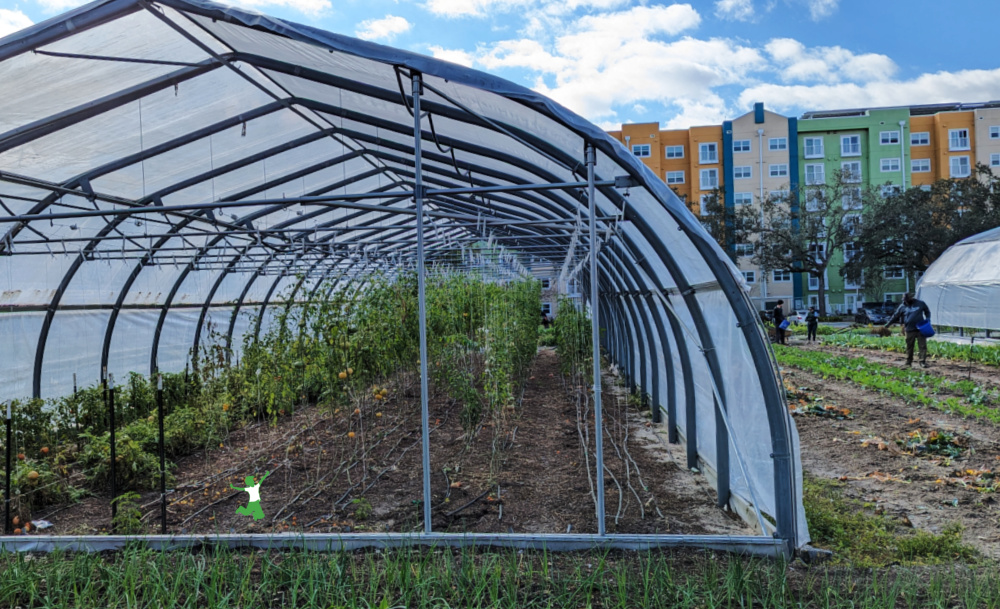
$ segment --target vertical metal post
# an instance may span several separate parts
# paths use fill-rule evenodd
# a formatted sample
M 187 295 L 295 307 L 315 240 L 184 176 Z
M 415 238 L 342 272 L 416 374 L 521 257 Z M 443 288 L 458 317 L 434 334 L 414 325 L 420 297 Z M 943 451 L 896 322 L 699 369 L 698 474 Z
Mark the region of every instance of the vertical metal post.
M 80 433 L 79 416 L 78 389 L 77 375 L 74 371 L 73 378 L 74 416 L 77 442 L 79 442 Z
M 157 373 L 157 389 L 156 402 L 158 414 L 159 435 L 158 442 L 159 458 L 160 462 L 161 518 L 161 533 L 166 535 L 166 510 L 165 465 L 164 425 L 163 384 L 162 374 Z
M 590 270 L 593 377 L 593 394 L 595 402 L 595 444 L 597 479 L 597 515 L 599 535 L 606 535 L 603 442 L 603 431 L 601 385 L 600 340 L 598 290 L 596 216 L 595 173 L 596 157 L 594 147 L 588 144 L 586 149 L 589 213 Z
M 12 533 L 10 512 L 12 464 L 12 425 L 11 402 L 8 401 L 6 412 L 6 452 L 5 477 L 5 513 L 4 532 L 8 535 Z
M 115 409 L 114 404 L 114 396 L 115 390 L 113 376 L 107 375 L 108 392 L 107 390 L 110 425 L 110 464 L 111 486 L 111 510 L 112 520 L 111 531 L 114 532 L 114 523 L 117 513 L 117 504 L 115 500 L 117 496 L 116 477 L 117 466 L 116 451 Z
M 419 345 L 420 363 L 422 456 L 423 502 L 424 529 L 426 533 L 432 532 L 431 505 L 431 473 L 429 435 L 429 407 L 427 338 L 425 284 L 424 220 L 421 145 L 421 121 L 420 98 L 422 90 L 422 78 L 420 73 L 413 71 L 412 76 L 412 93 L 414 124 L 414 194 L 416 210 L 417 236 Z

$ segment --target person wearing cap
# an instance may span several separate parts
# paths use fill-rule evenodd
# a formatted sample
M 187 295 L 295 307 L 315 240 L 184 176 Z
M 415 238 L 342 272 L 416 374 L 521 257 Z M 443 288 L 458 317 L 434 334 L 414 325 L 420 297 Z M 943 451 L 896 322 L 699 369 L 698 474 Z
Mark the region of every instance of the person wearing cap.
M 912 293 L 906 293 L 901 304 L 886 323 L 886 328 L 898 319 L 904 325 L 906 341 L 906 367 L 912 367 L 915 343 L 919 346 L 920 365 L 925 368 L 929 366 L 927 359 L 926 337 L 921 333 L 917 326 L 925 321 L 930 321 L 931 313 L 925 302 L 915 298 Z
M 812 342 L 817 340 L 816 336 L 817 334 L 819 316 L 814 306 L 810 306 L 805 318 L 807 326 L 807 341 Z
M 783 311 L 783 300 L 778 300 L 773 312 L 773 321 L 775 325 L 775 338 L 777 343 L 782 344 L 786 344 L 785 339 L 786 331 L 780 326 L 785 320 L 785 315 Z

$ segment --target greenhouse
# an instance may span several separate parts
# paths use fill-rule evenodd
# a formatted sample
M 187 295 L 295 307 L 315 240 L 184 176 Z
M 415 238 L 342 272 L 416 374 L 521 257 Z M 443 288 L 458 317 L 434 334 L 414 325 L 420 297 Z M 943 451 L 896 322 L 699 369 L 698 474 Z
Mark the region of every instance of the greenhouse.
M 670 189 L 602 130 L 531 90 L 470 68 L 200 0 L 101 0 L 0 40 L 0 155 L 1 399 L 7 404 L 6 531 L 5 549 L 114 548 L 136 534 L 157 548 L 209 543 L 322 548 L 428 544 L 472 544 L 554 548 L 691 546 L 786 556 L 807 543 L 798 440 L 766 335 L 730 260 Z M 555 285 L 576 285 L 583 298 L 562 300 L 553 321 L 553 348 L 538 347 L 539 274 L 549 267 Z M 232 516 L 256 476 L 265 518 Z M 654 445 L 663 430 L 662 460 L 635 438 L 644 433 Z
M 931 310 L 935 323 L 960 328 L 974 328 L 990 330 L 1000 330 L 1000 312 L 996 306 L 1000 284 L 1000 229 L 993 229 L 967 238 L 957 243 L 944 252 L 925 272 L 918 285 L 917 297 L 925 301 Z

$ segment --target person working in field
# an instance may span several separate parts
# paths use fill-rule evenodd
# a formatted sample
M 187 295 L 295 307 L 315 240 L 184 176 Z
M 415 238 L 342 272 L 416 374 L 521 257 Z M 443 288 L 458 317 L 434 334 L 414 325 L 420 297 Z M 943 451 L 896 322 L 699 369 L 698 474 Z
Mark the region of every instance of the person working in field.
M 780 326 L 786 319 L 783 310 L 783 300 L 779 300 L 773 310 L 773 322 L 775 326 L 775 342 L 781 344 L 785 344 L 785 339 L 786 331 Z
M 906 367 L 912 366 L 915 341 L 919 346 L 920 364 L 923 368 L 928 368 L 927 355 L 926 336 L 918 329 L 918 325 L 922 324 L 925 320 L 930 322 L 931 314 L 927 304 L 916 298 L 910 293 L 906 293 L 901 304 L 886 323 L 886 328 L 898 319 L 904 325 L 906 341 Z
M 805 318 L 807 326 L 807 341 L 811 342 L 816 341 L 818 326 L 819 315 L 814 306 L 810 306 Z
M 260 504 L 260 497 L 259 490 L 262 483 L 270 474 L 269 470 L 254 484 L 255 478 L 252 476 L 246 476 L 245 481 L 246 487 L 242 488 L 230 484 L 231 488 L 238 491 L 245 491 L 249 494 L 247 506 L 241 506 L 236 509 L 237 514 L 253 516 L 254 520 L 259 520 L 264 518 L 264 514 Z

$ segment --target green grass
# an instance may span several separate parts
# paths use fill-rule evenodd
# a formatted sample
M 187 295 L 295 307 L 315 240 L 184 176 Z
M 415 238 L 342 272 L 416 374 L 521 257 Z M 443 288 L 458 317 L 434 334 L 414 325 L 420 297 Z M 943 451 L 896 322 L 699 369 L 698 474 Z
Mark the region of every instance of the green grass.
M 0 555 L 0 607 L 169 607 L 179 609 L 209 607 L 362 607 L 366 608 L 481 607 L 517 608 L 564 607 L 778 608 L 783 607 L 835 609 L 897 607 L 1000 607 L 1000 580 L 994 566 L 872 570 L 830 566 L 789 569 L 784 563 L 697 552 L 675 553 L 600 552 L 556 554 L 542 552 L 404 549 L 388 552 L 331 553 L 206 551 L 159 553 L 134 548 L 115 554 Z
M 960 524 L 950 526 L 939 535 L 909 528 L 898 519 L 882 514 L 870 514 L 862 502 L 845 498 L 840 483 L 806 476 L 804 480 L 804 504 L 813 545 L 834 551 L 836 561 L 858 567 L 882 567 L 894 564 L 914 565 L 931 564 L 949 564 L 955 561 L 971 561 L 977 557 L 976 550 L 962 543 Z
M 952 381 L 940 376 L 916 369 L 905 369 L 869 361 L 863 357 L 834 356 L 820 351 L 808 351 L 793 347 L 774 345 L 774 350 L 779 364 L 799 368 L 829 378 L 849 381 L 863 387 L 898 397 L 910 402 L 925 405 L 947 412 L 952 412 L 965 416 L 1000 423 L 1000 411 L 991 406 L 1000 400 L 996 391 L 985 390 L 973 381 Z
M 993 366 L 1000 366 L 1000 346 L 992 345 L 962 345 L 953 343 L 937 341 L 927 341 L 928 354 L 932 357 L 966 362 L 970 361 Z M 879 337 L 856 333 L 831 335 L 822 340 L 825 344 L 843 347 L 888 351 L 905 353 L 905 339 L 899 336 Z

